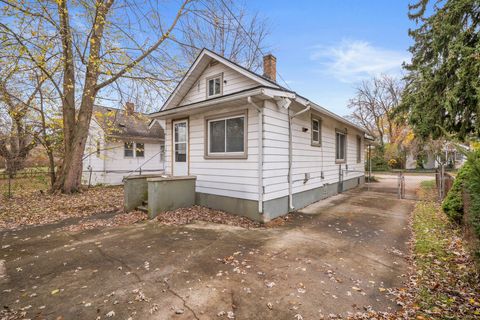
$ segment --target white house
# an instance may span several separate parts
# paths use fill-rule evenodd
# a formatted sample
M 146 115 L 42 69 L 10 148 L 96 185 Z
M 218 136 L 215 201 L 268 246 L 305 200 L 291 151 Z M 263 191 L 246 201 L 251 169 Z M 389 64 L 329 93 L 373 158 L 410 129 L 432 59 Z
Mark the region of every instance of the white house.
M 95 106 L 87 140 L 83 164 L 82 183 L 94 185 L 99 184 L 121 184 L 124 177 L 129 175 L 148 174 L 159 174 L 164 172 L 164 131 L 159 121 L 152 121 L 146 115 L 139 112 L 135 112 L 133 103 L 127 103 L 124 110 L 99 106 Z
M 264 76 L 259 75 L 240 66 L 204 48 L 159 112 L 151 114 L 152 118 L 165 120 L 166 173 L 176 176 L 191 175 L 196 176 L 196 203 L 201 205 L 247 216 L 257 220 L 266 221 L 360 184 L 364 183 L 364 130 L 356 125 L 276 83 L 276 58 L 271 55 L 264 56 Z

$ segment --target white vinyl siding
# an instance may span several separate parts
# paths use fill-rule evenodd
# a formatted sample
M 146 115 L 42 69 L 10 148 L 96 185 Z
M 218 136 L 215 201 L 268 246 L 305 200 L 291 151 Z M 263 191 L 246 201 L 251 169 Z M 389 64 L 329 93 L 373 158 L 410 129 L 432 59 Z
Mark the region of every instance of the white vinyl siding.
M 190 132 L 189 147 L 190 151 L 189 166 L 189 175 L 193 175 L 197 177 L 196 184 L 196 192 L 226 196 L 252 200 L 258 200 L 258 165 L 257 161 L 258 149 L 258 112 L 252 108 L 248 110 L 247 132 L 246 132 L 248 140 L 246 145 L 248 158 L 244 159 L 205 159 L 205 135 L 207 122 L 206 119 L 218 114 L 227 113 L 238 110 L 247 109 L 248 105 L 243 107 L 227 108 L 220 108 L 214 111 L 190 116 L 189 119 Z M 171 152 L 171 133 L 172 120 L 166 120 L 166 145 L 165 149 L 166 159 L 166 170 L 167 174 L 171 174 L 172 157 Z
M 223 73 L 223 78 L 221 92 L 223 96 L 247 89 L 253 88 L 260 85 L 253 80 L 220 63 L 214 65 L 207 68 L 199 78 L 192 86 L 179 105 L 185 105 L 205 100 L 207 97 L 207 79 Z
M 339 179 L 339 164 L 335 164 L 335 128 L 344 125 L 329 117 L 322 117 L 321 128 L 321 147 L 311 145 L 311 131 L 305 132 L 301 128 L 310 128 L 311 118 L 310 113 L 308 112 L 293 119 L 292 123 L 293 135 L 293 164 L 292 168 L 293 194 L 321 187 L 325 184 L 336 183 Z M 288 115 L 286 110 L 279 108 L 272 102 L 266 100 L 264 111 L 263 178 L 264 196 L 264 201 L 270 200 L 288 195 Z M 348 170 L 361 172 L 345 172 L 344 180 L 358 177 L 363 175 L 363 166 L 356 163 L 356 135 L 361 133 L 353 128 L 348 127 L 349 133 L 347 137 L 347 158 Z M 305 173 L 310 173 L 310 179 L 304 184 Z M 342 169 L 346 168 L 345 164 L 341 164 Z M 320 179 L 323 170 L 324 179 Z

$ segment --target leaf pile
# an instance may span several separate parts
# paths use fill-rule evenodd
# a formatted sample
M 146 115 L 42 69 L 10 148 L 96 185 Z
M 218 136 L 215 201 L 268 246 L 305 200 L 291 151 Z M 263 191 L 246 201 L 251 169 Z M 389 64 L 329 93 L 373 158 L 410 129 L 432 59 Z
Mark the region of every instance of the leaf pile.
M 161 223 L 167 225 L 181 225 L 193 223 L 195 221 L 201 221 L 242 227 L 243 228 L 258 228 L 264 226 L 260 223 L 249 219 L 248 218 L 231 214 L 218 210 L 216 210 L 200 206 L 194 206 L 189 208 L 182 208 L 170 211 L 160 213 L 157 217 L 157 220 Z
M 49 194 L 41 192 L 31 192 L 16 196 L 11 199 L 3 199 L 0 203 L 0 229 L 14 229 L 21 226 L 46 224 L 73 217 L 85 217 L 100 213 L 111 212 L 118 212 L 123 210 L 123 186 L 116 186 L 114 187 L 94 187 L 72 195 L 58 194 Z

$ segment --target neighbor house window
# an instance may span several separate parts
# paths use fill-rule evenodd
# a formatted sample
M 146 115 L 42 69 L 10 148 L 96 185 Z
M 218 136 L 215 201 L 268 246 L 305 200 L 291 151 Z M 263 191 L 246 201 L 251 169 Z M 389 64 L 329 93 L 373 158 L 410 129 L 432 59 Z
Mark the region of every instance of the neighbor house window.
M 135 143 L 135 156 L 138 157 L 144 157 L 145 151 L 144 147 L 144 143 Z
M 321 146 L 321 120 L 317 118 L 312 118 L 311 121 L 311 144 L 314 146 Z
M 134 150 L 134 143 L 132 142 L 125 142 L 124 145 L 124 157 L 133 157 L 134 155 L 133 148 Z
M 207 119 L 207 131 L 206 148 L 207 152 L 206 156 L 215 157 L 215 156 L 224 157 L 246 157 L 246 114 L 228 116 L 221 118 Z
M 96 143 L 96 156 L 99 157 L 100 157 L 101 149 L 101 145 L 99 140 L 97 140 Z
M 362 146 L 362 140 L 360 136 L 357 136 L 357 163 L 360 163 L 361 162 Z
M 207 97 L 212 97 L 217 96 L 222 94 L 222 80 L 223 76 L 224 75 L 220 74 L 209 78 L 207 78 Z
M 346 158 L 346 134 L 343 132 L 336 131 L 336 138 L 335 142 L 336 150 L 336 156 L 335 158 L 337 163 L 345 162 Z
M 160 148 L 159 158 L 160 162 L 163 162 L 165 157 L 165 146 L 163 145 L 161 145 Z

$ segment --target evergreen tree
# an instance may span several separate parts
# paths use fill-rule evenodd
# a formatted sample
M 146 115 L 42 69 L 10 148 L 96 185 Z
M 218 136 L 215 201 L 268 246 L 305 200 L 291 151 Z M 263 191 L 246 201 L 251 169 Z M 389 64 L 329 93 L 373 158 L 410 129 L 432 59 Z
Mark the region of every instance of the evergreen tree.
M 417 29 L 409 30 L 409 34 L 415 41 L 409 50 L 412 54 L 412 61 L 404 66 L 408 72 L 406 78 L 407 84 L 404 93 L 401 106 L 399 110 L 407 113 L 417 136 L 437 138 L 444 133 L 443 128 L 449 133 L 453 133 L 462 140 L 471 135 L 480 136 L 480 45 L 479 35 L 480 27 L 480 0 L 456 0 L 436 1 L 432 4 L 429 0 L 418 0 L 418 2 L 409 6 L 409 18 L 417 23 Z

